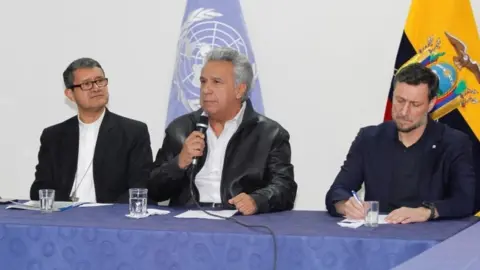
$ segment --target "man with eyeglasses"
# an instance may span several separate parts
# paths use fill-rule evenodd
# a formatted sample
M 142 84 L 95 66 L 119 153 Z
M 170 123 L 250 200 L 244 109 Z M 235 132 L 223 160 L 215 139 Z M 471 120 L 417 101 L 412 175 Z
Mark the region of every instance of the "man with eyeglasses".
M 108 82 L 103 69 L 97 61 L 89 58 L 81 58 L 72 62 L 63 73 L 63 77 L 66 88 L 64 92 L 66 97 L 77 105 L 78 115 L 56 125 L 44 129 L 39 142 L 41 142 L 36 169 L 35 178 L 30 190 L 30 196 L 32 200 L 39 200 L 39 189 L 55 189 L 55 201 L 70 201 L 112 203 L 128 203 L 128 192 L 130 188 L 146 187 L 152 160 L 152 154 L 148 129 L 146 124 L 135 120 L 129 119 L 111 112 L 106 107 L 109 99 Z

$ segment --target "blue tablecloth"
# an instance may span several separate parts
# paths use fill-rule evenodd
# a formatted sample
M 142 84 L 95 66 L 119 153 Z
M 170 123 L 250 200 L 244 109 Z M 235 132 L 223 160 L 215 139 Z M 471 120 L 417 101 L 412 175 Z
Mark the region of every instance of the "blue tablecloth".
M 419 269 L 426 270 L 450 270 L 454 269 L 471 270 L 476 270 L 480 269 L 480 223 L 477 223 L 461 232 L 408 261 L 395 268 L 395 270 Z
M 178 219 L 173 216 L 185 210 L 175 209 L 167 216 L 155 216 L 137 220 L 124 217 L 128 210 L 126 204 L 93 208 L 78 208 L 46 215 L 33 211 L 0 209 L 0 269 L 56 270 L 73 269 L 77 270 L 98 269 L 106 270 L 151 269 L 183 270 L 188 269 L 203 270 L 272 269 L 273 259 L 273 244 L 271 236 L 266 231 L 256 231 L 225 220 Z M 453 221 L 432 222 L 408 225 L 381 225 L 377 228 L 362 227 L 357 229 L 341 228 L 336 223 L 339 219 L 328 216 L 326 212 L 303 211 L 292 211 L 244 217 L 239 215 L 238 220 L 248 223 L 268 225 L 277 235 L 278 270 L 309 269 L 389 269 L 415 256 L 473 224 L 476 218 Z

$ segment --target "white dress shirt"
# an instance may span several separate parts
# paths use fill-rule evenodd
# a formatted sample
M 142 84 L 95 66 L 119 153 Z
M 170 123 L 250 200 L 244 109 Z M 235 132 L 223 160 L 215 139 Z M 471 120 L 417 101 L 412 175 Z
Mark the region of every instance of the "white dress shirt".
M 220 186 L 223 168 L 226 149 L 228 143 L 240 125 L 242 121 L 246 105 L 245 101 L 240 110 L 234 118 L 226 122 L 223 130 L 219 137 L 216 136 L 210 125 L 208 126 L 206 134 L 207 138 L 208 151 L 205 164 L 196 176 L 195 181 L 196 186 L 198 189 L 200 197 L 200 202 L 217 203 L 221 203 Z
M 71 192 L 71 196 L 77 197 L 79 202 L 96 202 L 96 197 L 93 174 L 93 159 L 99 130 L 105 114 L 105 109 L 101 116 L 93 123 L 83 123 L 78 117 L 79 125 L 79 146 L 77 168 L 75 179 Z

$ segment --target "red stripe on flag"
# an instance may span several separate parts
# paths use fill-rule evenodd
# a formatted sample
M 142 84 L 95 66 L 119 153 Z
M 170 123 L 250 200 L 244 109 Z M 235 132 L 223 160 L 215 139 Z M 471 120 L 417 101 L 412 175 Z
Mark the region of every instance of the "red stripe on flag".
M 395 64 L 395 70 L 400 69 L 402 65 L 415 56 L 417 52 L 409 40 L 405 32 L 403 31 L 398 52 L 397 53 Z M 394 76 L 390 86 L 388 97 L 384 114 L 384 121 L 388 121 L 392 120 L 391 114 L 392 102 L 391 103 L 393 92 Z
M 384 121 L 387 121 L 392 120 L 391 111 L 392 108 L 392 104 L 390 100 L 387 100 L 384 116 Z

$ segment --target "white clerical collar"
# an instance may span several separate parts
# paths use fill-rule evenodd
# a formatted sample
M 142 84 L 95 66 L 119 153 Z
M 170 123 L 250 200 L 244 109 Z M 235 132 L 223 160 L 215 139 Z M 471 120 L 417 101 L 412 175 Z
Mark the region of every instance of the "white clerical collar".
M 81 120 L 79 116 L 77 116 L 78 118 L 80 128 L 81 127 L 95 127 L 99 128 L 103 120 L 105 115 L 106 110 L 105 107 L 102 113 L 98 119 L 91 123 L 85 123 Z

